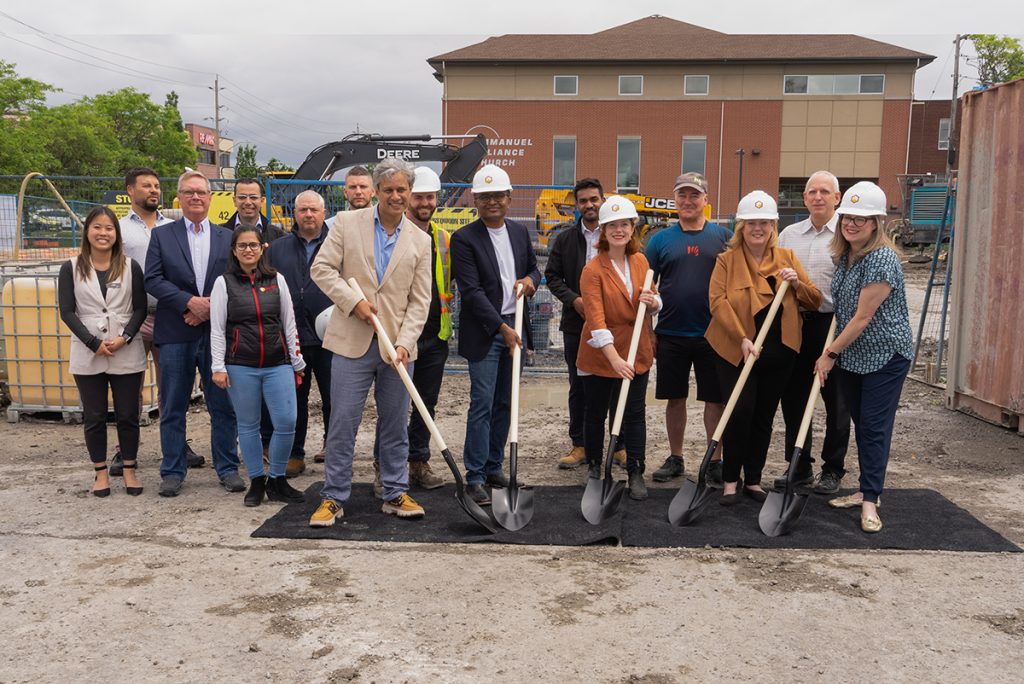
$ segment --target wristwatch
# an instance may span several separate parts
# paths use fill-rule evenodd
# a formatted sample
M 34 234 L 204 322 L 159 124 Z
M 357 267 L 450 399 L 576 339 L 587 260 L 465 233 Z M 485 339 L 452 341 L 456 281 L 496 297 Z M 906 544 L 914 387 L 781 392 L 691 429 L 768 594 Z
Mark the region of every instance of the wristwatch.
M 827 355 L 830 359 L 835 360 L 839 358 L 840 354 L 835 352 L 828 348 L 825 349 Z
M 124 334 L 121 336 L 126 346 L 132 341 L 133 337 L 134 336 Z

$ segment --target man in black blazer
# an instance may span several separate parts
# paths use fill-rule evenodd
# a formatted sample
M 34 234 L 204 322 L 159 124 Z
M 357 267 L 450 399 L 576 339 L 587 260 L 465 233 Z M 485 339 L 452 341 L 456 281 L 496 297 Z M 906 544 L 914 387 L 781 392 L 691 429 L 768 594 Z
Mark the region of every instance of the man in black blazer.
M 517 285 L 523 285 L 523 297 L 530 297 L 541 281 L 527 227 L 505 218 L 511 205 L 511 184 L 507 173 L 495 165 L 485 165 L 474 175 L 472 192 L 479 219 L 455 231 L 451 241 L 452 274 L 456 281 L 460 296 L 458 353 L 468 360 L 471 389 L 463 457 L 469 494 L 480 505 L 490 504 L 490 495 L 483 485 L 502 486 L 507 484 L 502 465 L 510 421 L 511 383 L 511 349 L 524 344 L 513 328 Z M 529 340 L 529 316 L 524 319 L 524 331 Z
M 211 420 L 211 448 L 214 466 L 223 487 L 232 492 L 245 491 L 245 484 L 238 473 L 237 434 L 235 416 L 226 391 L 216 386 L 211 379 L 210 325 L 210 294 L 214 281 L 226 270 L 231 241 L 231 231 L 211 223 L 208 217 L 211 196 L 209 182 L 200 172 L 188 171 L 179 178 L 177 191 L 184 218 L 153 229 L 146 259 L 146 291 L 157 299 L 153 337 L 154 344 L 160 347 L 161 386 L 159 394 L 161 447 L 162 451 L 160 496 L 178 496 L 186 474 L 185 439 L 186 417 L 197 368 L 202 380 L 205 401 Z
M 239 225 L 247 224 L 257 226 L 264 244 L 268 245 L 277 239 L 288 234 L 279 226 L 270 222 L 262 210 L 265 204 L 263 187 L 255 178 L 241 178 L 236 181 L 233 196 L 236 211 L 221 226 L 232 231 Z

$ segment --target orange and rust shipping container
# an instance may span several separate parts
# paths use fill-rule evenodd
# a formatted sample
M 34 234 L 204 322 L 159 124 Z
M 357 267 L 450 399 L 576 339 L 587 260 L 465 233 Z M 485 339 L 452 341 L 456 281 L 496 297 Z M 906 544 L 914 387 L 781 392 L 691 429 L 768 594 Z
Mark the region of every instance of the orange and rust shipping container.
M 963 107 L 954 257 L 947 406 L 1024 433 L 1024 362 L 1021 357 L 1021 345 L 1024 340 L 1024 200 L 1020 197 L 1024 184 L 1024 78 L 967 94 L 962 99 Z

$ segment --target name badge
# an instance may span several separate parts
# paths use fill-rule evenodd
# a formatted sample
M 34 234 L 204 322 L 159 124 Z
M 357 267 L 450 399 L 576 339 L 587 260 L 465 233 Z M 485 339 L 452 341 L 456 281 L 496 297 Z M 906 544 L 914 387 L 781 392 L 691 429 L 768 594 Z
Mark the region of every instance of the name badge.
M 119 282 L 113 282 L 107 284 L 107 288 L 110 289 L 120 289 L 123 283 Z

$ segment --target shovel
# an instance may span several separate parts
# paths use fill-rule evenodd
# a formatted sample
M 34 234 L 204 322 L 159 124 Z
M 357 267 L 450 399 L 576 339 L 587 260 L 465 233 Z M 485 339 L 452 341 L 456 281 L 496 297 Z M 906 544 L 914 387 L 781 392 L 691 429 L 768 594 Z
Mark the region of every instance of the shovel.
M 505 488 L 492 488 L 492 502 L 491 507 L 496 521 L 507 530 L 516 531 L 524 527 L 531 521 L 534 511 L 534 493 L 531 487 L 519 487 L 517 480 L 519 402 L 520 373 L 522 348 L 517 346 L 513 349 L 510 424 L 509 469 L 509 485 Z M 516 290 L 515 332 L 522 337 L 524 297 L 520 295 L 523 287 L 519 285 Z
M 416 408 L 433 438 L 441 449 L 442 455 L 453 475 L 456 487 L 456 499 L 466 513 L 489 532 L 494 533 L 498 530 L 490 516 L 474 501 L 466 493 L 463 479 L 456 463 L 404 365 L 399 363 L 396 369 Z M 372 321 L 378 337 L 392 361 L 396 360 L 397 352 L 377 316 L 373 314 Z M 352 290 L 361 298 L 366 298 L 354 277 L 347 281 Z
M 710 440 L 699 470 L 696 484 L 687 478 L 670 503 L 668 517 L 671 524 L 678 526 L 688 525 L 696 520 L 704 511 L 711 500 L 714 490 L 707 486 L 706 475 L 713 454 L 717 448 L 725 428 L 756 360 L 756 356 L 751 354 L 745 360 L 739 377 L 726 404 L 723 414 Z M 754 342 L 754 348 L 759 352 L 789 286 L 789 281 L 783 280 L 776 293 L 765 320 Z
M 793 485 L 793 478 L 803 455 L 803 448 L 809 429 L 816 402 L 821 389 L 821 385 L 816 375 L 809 394 L 791 458 L 791 465 L 787 470 L 786 484 L 783 492 L 771 491 L 761 508 L 758 518 L 759 527 L 764 534 L 771 537 L 779 536 L 788 533 L 797 522 L 806 504 L 807 494 L 798 493 Z M 825 349 L 830 346 L 834 338 L 836 322 L 833 318 L 825 343 Z
M 597 525 L 614 515 L 620 506 L 624 491 L 624 481 L 614 481 L 612 474 L 612 463 L 615 446 L 619 435 L 626 401 L 631 380 L 623 379 L 611 429 L 611 433 L 605 458 L 604 479 L 588 478 L 581 503 L 581 510 L 584 517 L 590 524 Z M 640 337 L 646 313 L 646 303 L 640 302 L 633 330 L 626 361 L 630 366 L 634 364 Z M 647 270 L 643 290 L 650 289 L 653 279 L 653 270 Z

